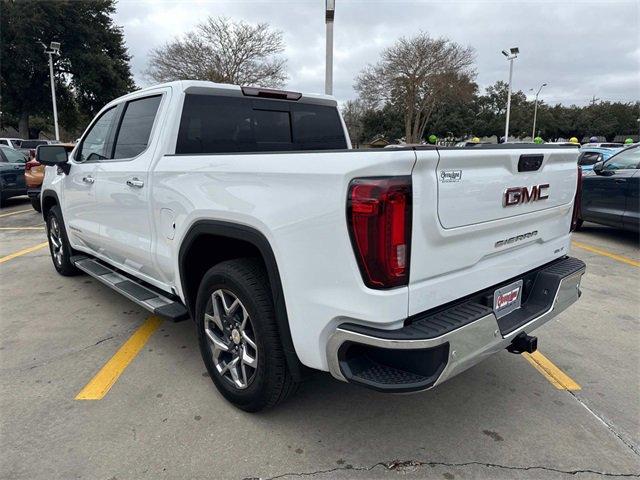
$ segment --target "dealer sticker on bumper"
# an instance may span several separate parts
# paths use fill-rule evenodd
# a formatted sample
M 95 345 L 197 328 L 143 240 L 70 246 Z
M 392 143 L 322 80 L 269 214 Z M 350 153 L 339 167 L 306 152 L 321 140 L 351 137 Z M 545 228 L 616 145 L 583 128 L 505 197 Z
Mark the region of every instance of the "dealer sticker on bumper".
M 522 288 L 523 280 L 518 281 L 494 291 L 493 308 L 494 312 L 497 318 L 500 318 L 521 307 Z

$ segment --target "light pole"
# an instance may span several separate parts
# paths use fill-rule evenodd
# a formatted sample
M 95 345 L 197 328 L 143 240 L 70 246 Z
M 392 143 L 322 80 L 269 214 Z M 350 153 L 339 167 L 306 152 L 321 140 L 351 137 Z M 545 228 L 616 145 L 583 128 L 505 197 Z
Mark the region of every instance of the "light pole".
M 535 138 L 536 129 L 537 109 L 538 101 L 538 97 L 543 87 L 547 86 L 547 83 L 543 83 L 539 88 L 535 96 L 534 111 L 533 127 L 532 140 Z M 530 89 L 531 92 L 534 89 Z
M 53 109 L 54 122 L 55 130 L 55 137 L 58 142 L 59 140 L 59 132 L 57 112 L 57 108 L 55 90 L 54 76 L 53 69 L 53 64 L 52 55 L 59 55 L 60 49 L 60 42 L 51 42 L 48 49 L 45 44 L 45 53 L 48 54 L 49 60 L 49 68 L 50 74 L 51 90 Z
M 510 51 L 503 50 L 502 53 L 507 59 L 510 63 L 509 74 L 508 91 L 507 108 L 506 113 L 505 136 L 505 143 L 508 143 L 509 130 L 510 108 L 511 101 L 512 81 L 513 65 L 513 61 L 519 53 L 519 47 L 513 47 L 508 50 Z
M 332 95 L 333 91 L 333 28 L 335 8 L 335 0 L 326 0 L 326 13 L 325 17 L 326 29 L 326 56 L 325 79 L 325 94 Z

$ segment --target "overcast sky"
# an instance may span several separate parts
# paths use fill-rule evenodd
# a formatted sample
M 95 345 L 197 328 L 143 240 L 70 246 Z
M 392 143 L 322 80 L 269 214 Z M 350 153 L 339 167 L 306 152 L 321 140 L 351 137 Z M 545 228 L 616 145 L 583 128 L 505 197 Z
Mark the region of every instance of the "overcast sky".
M 640 101 L 640 0 L 560 1 L 539 0 L 534 2 L 507 1 L 459 0 L 444 1 L 336 0 L 335 32 L 334 94 L 341 102 L 356 97 L 353 87 L 354 78 L 367 63 L 375 63 L 381 51 L 402 36 L 410 36 L 422 30 L 433 36 L 445 36 L 458 43 L 472 46 L 476 51 L 477 82 L 482 89 L 498 80 L 508 80 L 508 63 L 500 53 L 503 48 L 519 46 L 521 53 L 514 66 L 513 87 L 526 92 L 546 81 L 549 85 L 540 95 L 544 102 L 585 105 L 594 95 L 597 99 L 615 101 Z M 295 91 L 322 92 L 324 87 L 324 0 L 270 1 L 235 0 L 231 1 L 205 0 L 195 1 L 119 0 L 115 22 L 124 27 L 126 44 L 132 57 L 132 68 L 136 82 L 142 87 L 148 84 L 142 76 L 150 49 L 190 30 L 206 16 L 225 16 L 253 23 L 265 22 L 284 32 L 288 75 L 287 88 Z

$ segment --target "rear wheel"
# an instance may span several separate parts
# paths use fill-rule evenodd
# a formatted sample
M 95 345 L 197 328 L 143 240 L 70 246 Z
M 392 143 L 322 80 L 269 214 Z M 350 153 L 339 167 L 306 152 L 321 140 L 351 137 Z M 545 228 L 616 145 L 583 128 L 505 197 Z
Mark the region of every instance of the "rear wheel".
M 250 412 L 254 412 L 277 405 L 292 393 L 296 386 L 288 369 L 279 336 L 270 289 L 263 267 L 259 261 L 252 259 L 239 259 L 220 263 L 209 270 L 205 275 L 200 286 L 196 304 L 196 313 L 199 344 L 204 363 L 214 383 L 223 396 L 237 407 Z
M 77 275 L 82 272 L 71 262 L 71 257 L 74 253 L 68 241 L 64 227 L 61 211 L 58 206 L 53 206 L 47 214 L 46 225 L 50 252 L 54 266 L 59 273 L 64 276 L 72 276 Z

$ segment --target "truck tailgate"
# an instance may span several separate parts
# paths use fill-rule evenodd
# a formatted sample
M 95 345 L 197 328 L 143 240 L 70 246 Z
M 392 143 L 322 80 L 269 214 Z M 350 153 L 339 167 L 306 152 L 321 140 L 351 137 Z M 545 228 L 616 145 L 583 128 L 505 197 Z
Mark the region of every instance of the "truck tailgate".
M 576 149 L 550 150 L 522 150 L 517 148 L 513 150 L 456 149 L 439 151 L 438 174 L 438 214 L 441 225 L 446 229 L 487 222 L 525 214 L 572 203 L 575 192 L 576 180 Z M 519 193 L 514 189 L 527 186 L 527 193 L 536 196 L 540 190 L 544 198 L 536 201 L 534 197 L 524 203 L 506 205 L 504 196 L 507 189 L 513 189 L 509 201 L 517 202 Z M 532 171 L 519 171 L 519 163 L 524 168 L 532 169 L 542 157 L 542 166 Z
M 418 150 L 416 166 L 413 171 L 413 228 L 411 250 L 409 316 L 474 293 L 538 267 L 568 253 L 570 226 L 577 179 L 577 148 L 519 148 L 515 145 L 509 147 L 466 149 Z M 542 164 L 534 168 L 539 159 Z

